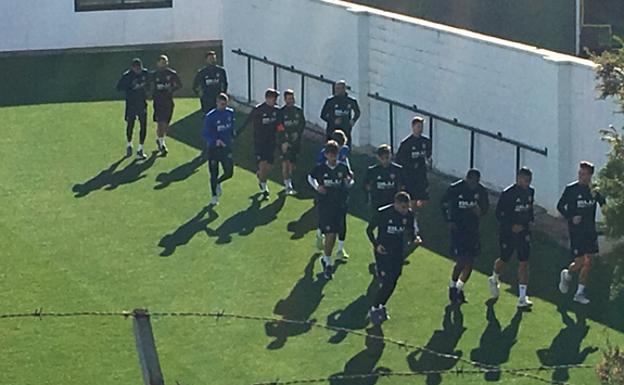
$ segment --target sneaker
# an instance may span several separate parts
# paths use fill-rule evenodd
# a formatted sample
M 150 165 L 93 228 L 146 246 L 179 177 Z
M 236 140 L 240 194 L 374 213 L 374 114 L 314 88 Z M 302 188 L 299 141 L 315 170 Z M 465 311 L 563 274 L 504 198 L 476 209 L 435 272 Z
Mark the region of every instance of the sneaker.
M 580 304 L 586 305 L 590 303 L 590 300 L 586 297 L 585 293 L 576 293 L 573 298 L 573 302 L 574 301 Z
M 316 238 L 316 247 L 317 249 L 322 251 L 324 248 L 324 244 L 325 238 L 323 234 L 319 234 L 317 231 Z
M 217 184 L 216 189 L 216 194 L 219 198 L 222 194 L 222 189 L 220 184 L 221 183 Z
M 456 287 L 449 287 L 448 296 L 450 302 L 453 303 L 457 301 L 457 298 L 458 292 Z
M 145 155 L 143 150 L 141 149 L 142 150 L 138 150 L 136 155 L 136 159 L 141 160 L 146 160 L 147 158 L 147 156 Z
M 327 264 L 325 268 L 324 269 L 324 276 L 327 280 L 331 280 L 333 277 L 333 268 L 331 264 Z
M 498 281 L 494 276 L 490 276 L 488 279 L 489 287 L 492 298 L 499 298 L 500 290 L 500 285 Z
M 560 274 L 559 291 L 563 294 L 567 294 L 569 290 L 569 281 L 568 274 L 569 274 L 567 269 L 563 269 Z
M 131 146 L 127 146 L 126 157 L 131 157 L 133 153 L 133 147 Z
M 458 290 L 455 303 L 461 304 L 468 303 L 468 302 L 466 299 L 465 294 L 463 290 L 460 291 Z
M 524 297 L 526 298 L 519 298 L 517 305 L 517 308 L 523 310 L 529 309 L 533 306 L 533 302 L 530 300 L 528 296 Z
M 215 206 L 219 204 L 219 201 L 218 196 L 215 195 L 214 197 L 213 195 L 210 203 L 210 205 Z
M 320 257 L 319 261 L 320 261 L 321 266 L 324 272 L 325 272 L 326 269 L 328 265 L 323 257 Z
M 381 324 L 383 321 L 383 317 L 382 310 L 378 309 L 373 306 L 372 306 L 369 312 L 369 317 L 371 321 L 372 324 L 376 326 Z
M 156 140 L 157 150 L 158 152 L 162 152 L 162 147 L 159 140 L 157 138 Z
M 162 156 L 166 156 L 168 153 L 168 149 L 166 145 L 164 144 L 163 144 L 160 151 Z
M 344 260 L 348 260 L 349 258 L 349 254 L 343 249 L 339 250 L 338 249 L 336 256 L 339 259 Z
M 285 189 L 285 195 L 290 196 L 296 195 L 297 193 L 298 192 L 291 187 L 289 187 Z
M 422 237 L 418 234 L 418 236 L 417 234 L 414 240 L 414 245 L 416 246 L 420 246 L 423 242 L 423 241 Z

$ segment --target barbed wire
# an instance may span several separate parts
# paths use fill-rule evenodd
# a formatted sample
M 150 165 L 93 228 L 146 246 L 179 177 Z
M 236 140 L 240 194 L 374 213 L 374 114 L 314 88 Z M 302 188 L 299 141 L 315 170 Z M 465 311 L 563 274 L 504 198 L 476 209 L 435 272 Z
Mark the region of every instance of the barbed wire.
M 212 318 L 218 321 L 222 319 L 249 320 L 308 326 L 338 332 L 370 338 L 394 345 L 405 350 L 414 350 L 427 353 L 440 358 L 461 362 L 475 368 L 470 370 L 466 369 L 454 369 L 435 371 L 394 372 L 351 375 L 353 379 L 389 376 L 411 376 L 431 374 L 454 373 L 458 374 L 465 373 L 503 373 L 530 378 L 541 382 L 556 385 L 571 385 L 570 383 L 546 379 L 529 372 L 593 368 L 593 365 L 583 364 L 572 364 L 519 368 L 503 368 L 499 366 L 487 364 L 448 353 L 442 353 L 426 347 L 417 345 L 401 340 L 381 335 L 369 334 L 364 331 L 323 324 L 312 320 L 295 320 L 273 317 L 232 313 L 228 313 L 223 310 L 210 312 L 175 312 L 157 311 L 151 312 L 145 309 L 139 309 L 131 311 L 96 311 L 48 312 L 39 307 L 32 312 L 12 313 L 6 313 L 0 314 L 0 319 L 23 318 L 58 318 L 81 317 L 122 317 L 126 318 L 143 316 L 160 317 L 189 317 Z M 323 378 L 257 383 L 253 385 L 281 385 L 324 382 L 338 380 L 337 376 Z

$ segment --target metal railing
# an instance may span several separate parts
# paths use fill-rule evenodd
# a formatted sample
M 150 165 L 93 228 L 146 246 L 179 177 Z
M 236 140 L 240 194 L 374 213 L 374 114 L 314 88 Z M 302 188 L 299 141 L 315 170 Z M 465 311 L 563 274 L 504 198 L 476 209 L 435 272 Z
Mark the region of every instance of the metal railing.
M 501 133 L 494 133 L 472 126 L 460 122 L 455 118 L 448 118 L 422 109 L 415 105 L 410 105 L 391 99 L 382 96 L 377 93 L 370 93 L 367 95 L 371 98 L 388 104 L 389 110 L 389 124 L 390 146 L 394 149 L 394 110 L 396 106 L 425 116 L 429 118 L 429 136 L 433 144 L 434 128 L 434 121 L 437 120 L 468 131 L 470 132 L 470 168 L 474 167 L 475 159 L 475 143 L 476 135 L 481 135 L 505 143 L 515 146 L 516 152 L 516 169 L 519 169 L 521 165 L 521 150 L 525 150 L 546 156 L 548 156 L 548 151 L 547 147 L 541 148 L 512 139 L 504 137 Z

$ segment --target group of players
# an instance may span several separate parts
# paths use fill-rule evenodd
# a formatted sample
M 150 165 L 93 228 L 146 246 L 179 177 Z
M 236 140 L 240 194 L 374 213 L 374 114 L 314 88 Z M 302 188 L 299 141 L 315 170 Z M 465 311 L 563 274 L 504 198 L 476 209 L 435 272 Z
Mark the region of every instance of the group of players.
M 424 118 L 416 116 L 411 121 L 412 133 L 401 142 L 393 162 L 391 147 L 385 144 L 377 147 L 377 164 L 368 167 L 364 180 L 364 186 L 368 193 L 372 214 L 366 231 L 373 248 L 379 290 L 370 311 L 370 320 L 377 325 L 388 319 L 386 304 L 394 291 L 407 256 L 422 242 L 416 213 L 430 201 L 428 175 L 432 162 L 432 143 L 423 133 Z M 265 91 L 265 101 L 254 108 L 239 130 L 235 130 L 233 109 L 228 106 L 227 79 L 224 69 L 216 64 L 216 54 L 210 51 L 207 55 L 208 65 L 197 73 L 193 87 L 200 97 L 202 109 L 205 114 L 202 135 L 205 140 L 212 196 L 211 205 L 217 205 L 222 194 L 222 183 L 233 176 L 232 144 L 235 136 L 252 123 L 254 151 L 258 166 L 256 173 L 261 194 L 269 196 L 267 180 L 277 150 L 281 159 L 285 194 L 296 195 L 292 180 L 306 123 L 302 109 L 295 104 L 295 92 L 289 89 L 284 92 L 284 105 L 278 108 L 279 91 L 270 88 Z M 348 94 L 346 82 L 335 82 L 333 94 L 326 100 L 320 115 L 326 123 L 326 142 L 306 180 L 317 193 L 315 202 L 318 212 L 317 246 L 322 252 L 320 259 L 325 279 L 332 279 L 335 266 L 332 262 L 333 247 L 338 239 L 337 260 L 345 261 L 350 257 L 344 249 L 349 192 L 356 182 L 349 161 L 351 132 L 360 115 L 358 102 Z M 480 170 L 470 169 L 464 178 L 451 184 L 440 200 L 444 219 L 449 224 L 451 252 L 456 261 L 451 274 L 448 299 L 455 304 L 466 304 L 465 287 L 471 275 L 474 261 L 480 252 L 479 222 L 489 209 L 489 193 L 480 182 Z M 534 189 L 531 185 L 532 171 L 524 166 L 517 171 L 515 183 L 502 191 L 495 210 L 499 226 L 500 257 L 494 262 L 492 274 L 488 279 L 492 299 L 498 298 L 500 289 L 499 277 L 513 254 L 518 258 L 518 309 L 529 310 L 533 305 L 527 294 L 532 227 L 534 222 Z M 597 205 L 605 205 L 605 198 L 592 187 L 593 164 L 584 161 L 580 163 L 578 180 L 567 186 L 557 206 L 558 211 L 568 220 L 572 262 L 559 276 L 559 291 L 567 294 L 574 272 L 579 275 L 574 301 L 583 304 L 589 303 L 585 290 L 593 256 L 598 253 L 595 217 Z M 136 157 L 144 158 L 142 145 L 145 139 L 146 106 L 145 95 L 148 84 L 152 84 L 154 103 L 154 119 L 158 124 L 158 150 L 164 155 L 168 152 L 163 139 L 173 111 L 173 92 L 182 86 L 175 72 L 167 66 L 168 59 L 162 55 L 154 72 L 148 73 L 137 58 L 119 82 L 118 89 L 126 91 L 126 114 L 129 157 L 132 153 L 132 130 L 136 117 L 141 123 L 140 145 Z

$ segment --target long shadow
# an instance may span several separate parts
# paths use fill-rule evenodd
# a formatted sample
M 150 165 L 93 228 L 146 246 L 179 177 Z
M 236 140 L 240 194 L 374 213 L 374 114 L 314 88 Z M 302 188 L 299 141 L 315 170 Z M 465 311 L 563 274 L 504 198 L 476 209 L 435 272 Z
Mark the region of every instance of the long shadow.
M 274 308 L 274 314 L 282 316 L 282 318 L 290 320 L 316 322 L 316 319 L 310 319 L 311 315 L 316 311 L 324 295 L 323 290 L 328 281 L 320 274 L 314 275 L 314 266 L 318 261 L 320 254 L 316 253 L 311 256 L 305 267 L 303 276 L 296 283 L 287 297 L 278 301 Z M 269 322 L 265 324 L 265 331 L 268 336 L 275 339 L 267 345 L 267 349 L 279 349 L 284 346 L 288 338 L 304 334 L 310 331 L 312 325 L 308 324 L 297 324 L 278 322 Z
M 206 160 L 204 156 L 200 154 L 191 160 L 167 172 L 160 173 L 156 178 L 156 180 L 159 184 L 153 187 L 155 190 L 159 190 L 163 189 L 167 187 L 173 183 L 178 182 L 185 180 L 197 172 L 200 166 L 204 164 Z
M 442 330 L 436 330 L 424 348 L 440 353 L 449 354 L 460 357 L 464 354 L 461 350 L 456 350 L 456 347 L 466 329 L 463 324 L 463 315 L 459 306 L 448 305 L 445 309 L 442 326 Z M 425 350 L 411 352 L 407 357 L 407 362 L 410 368 L 414 372 L 448 370 L 452 369 L 457 363 L 459 359 L 453 358 L 440 357 Z M 426 385 L 436 385 L 442 383 L 442 375 L 437 373 L 426 374 Z
M 251 205 L 246 209 L 235 214 L 226 220 L 216 229 L 208 229 L 207 231 L 209 236 L 217 238 L 216 244 L 225 244 L 231 242 L 233 233 L 242 236 L 246 236 L 252 233 L 257 227 L 267 225 L 277 218 L 277 214 L 280 212 L 284 205 L 286 196 L 283 192 L 278 195 L 278 198 L 262 208 L 261 205 L 264 200 L 262 194 L 256 194 L 251 197 Z
M 154 164 L 157 157 L 157 153 L 153 151 L 148 159 L 144 161 L 139 161 L 135 159 L 123 169 L 115 172 L 111 175 L 109 184 L 105 189 L 107 192 L 115 189 L 122 185 L 136 182 L 146 177 L 143 172 L 147 171 Z
M 378 280 L 373 276 L 365 294 L 361 295 L 343 309 L 336 310 L 327 316 L 327 325 L 334 327 L 344 328 L 354 330 L 363 329 L 367 327 L 369 322 L 368 317 L 368 313 L 374 297 L 379 287 Z M 338 331 L 328 339 L 330 343 L 337 344 L 343 341 L 346 337 L 347 333 L 342 331 Z
M 379 325 L 367 329 L 367 336 L 365 342 L 365 349 L 359 352 L 346 363 L 342 372 L 334 374 L 328 378 L 331 385 L 375 385 L 381 376 L 372 376 L 367 378 L 341 379 L 340 376 L 391 373 L 390 369 L 382 367 L 378 367 L 377 365 L 383 354 L 385 344 L 382 338 L 384 333 Z
M 489 301 L 487 305 L 486 318 L 488 323 L 480 339 L 480 345 L 471 351 L 471 360 L 492 366 L 498 367 L 509 360 L 511 349 L 516 343 L 520 325 L 522 318 L 522 311 L 517 310 L 509 325 L 502 329 L 501 325 L 495 314 L 494 307 L 494 301 Z M 490 370 L 484 373 L 485 381 L 499 381 L 501 377 L 501 372 L 497 370 Z
M 179 227 L 172 233 L 162 237 L 158 245 L 163 248 L 163 249 L 159 256 L 169 256 L 173 254 L 179 246 L 185 245 L 198 233 L 202 232 L 207 232 L 207 225 L 218 218 L 218 214 L 214 211 L 212 206 L 206 206 L 199 211 L 194 217 Z M 209 217 L 205 217 L 207 213 Z
M 549 235 L 536 231 L 533 235 L 533 243 L 530 289 L 533 295 L 556 305 L 566 301 L 558 292 L 556 286 L 560 271 L 569 261 L 567 249 L 559 246 Z M 419 212 L 419 221 L 424 242 L 423 247 L 453 261 L 450 251 L 449 238 L 440 210 L 439 200 L 451 179 L 431 173 L 430 182 L 430 194 L 432 199 L 428 205 Z M 306 136 L 303 141 L 298 167 L 293 177 L 299 195 L 289 198 L 310 201 L 310 208 L 302 214 L 300 218 L 289 223 L 287 229 L 291 234 L 291 239 L 298 240 L 316 228 L 316 215 L 311 199 L 315 194 L 306 182 L 306 175 L 313 166 L 322 144 L 321 138 Z M 609 300 L 609 284 L 612 271 L 606 263 L 598 261 L 595 267 L 590 286 L 592 300 L 588 317 L 620 332 L 624 331 L 624 312 L 620 311 L 624 303 Z M 362 182 L 367 167 L 376 161 L 372 155 L 354 153 L 351 157 L 351 163 L 355 173 L 356 185 L 350 190 L 350 201 L 349 214 L 366 221 L 370 220 L 370 212 Z M 481 228 L 482 240 L 482 257 L 475 260 L 475 270 L 486 275 L 491 274 L 493 262 L 499 254 L 498 245 L 496 238 L 497 225 L 493 205 L 489 212 L 482 220 Z M 248 128 L 235 140 L 233 154 L 236 165 L 252 172 L 256 172 L 256 162 L 253 154 L 252 129 Z M 201 150 L 203 145 L 198 128 L 190 124 L 194 118 L 200 125 L 201 116 L 196 113 L 189 116 L 189 124 L 182 125 L 171 133 L 172 137 Z M 510 263 L 501 279 L 505 283 L 510 284 L 515 294 L 517 262 Z M 281 185 L 282 181 L 278 157 L 269 176 L 271 180 Z M 237 113 L 236 119 L 239 124 L 245 120 L 245 114 Z
M 106 186 L 111 182 L 111 178 L 117 167 L 127 158 L 123 157 L 118 160 L 114 162 L 107 168 L 103 170 L 93 177 L 85 182 L 80 184 L 76 184 L 71 188 L 74 193 L 76 198 L 81 198 L 86 196 L 90 193 L 94 191 L 98 190 Z
M 599 348 L 590 346 L 581 349 L 582 343 L 589 331 L 589 327 L 586 323 L 586 315 L 583 308 L 578 307 L 575 310 L 576 316 L 576 320 L 569 316 L 567 310 L 560 308 L 559 310 L 565 327 L 560 330 L 553 340 L 548 348 L 540 349 L 536 351 L 538 357 L 543 366 L 547 366 L 568 365 L 583 364 L 590 354 L 596 352 Z M 568 369 L 562 368 L 557 368 L 552 375 L 552 380 L 556 382 L 566 382 L 570 377 Z

